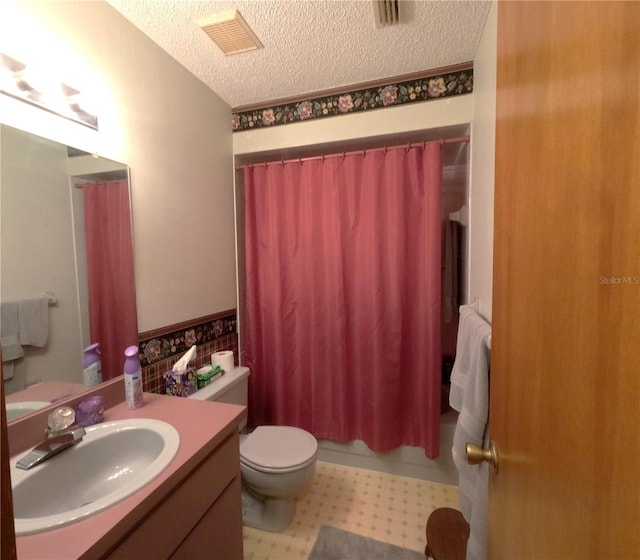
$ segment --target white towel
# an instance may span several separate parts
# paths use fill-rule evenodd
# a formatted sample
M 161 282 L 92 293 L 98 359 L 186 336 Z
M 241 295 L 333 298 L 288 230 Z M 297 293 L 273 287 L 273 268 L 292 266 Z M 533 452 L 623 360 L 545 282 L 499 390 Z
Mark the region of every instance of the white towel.
M 476 480 L 474 500 L 475 501 L 470 522 L 470 534 L 467 545 L 467 560 L 487 560 L 488 512 L 488 497 L 489 475 L 490 467 L 488 463 L 484 462 L 476 466 L 479 468 Z
M 468 464 L 466 460 L 466 445 L 467 441 L 482 447 L 488 418 L 489 398 L 489 353 L 486 343 L 491 333 L 491 326 L 470 306 L 461 306 L 456 355 L 451 377 L 450 405 L 460 413 L 454 434 L 452 453 L 455 464 L 459 472 L 459 496 L 461 512 L 470 526 L 470 534 L 467 550 L 467 558 L 481 559 L 486 558 L 487 509 L 488 470 L 483 466 Z
M 24 352 L 19 341 L 18 302 L 7 302 L 1 304 L 0 327 L 0 338 L 1 338 L 3 362 L 8 362 L 20 358 L 24 356 Z
M 49 322 L 48 299 L 44 297 L 40 298 L 21 300 L 18 304 L 19 338 L 21 345 L 28 345 L 42 347 L 47 345 L 49 333 Z
M 24 351 L 19 341 L 18 333 L 19 329 L 18 316 L 18 302 L 7 302 L 0 304 L 0 343 L 2 347 L 3 375 L 4 380 L 12 379 L 14 367 L 13 361 L 24 356 Z

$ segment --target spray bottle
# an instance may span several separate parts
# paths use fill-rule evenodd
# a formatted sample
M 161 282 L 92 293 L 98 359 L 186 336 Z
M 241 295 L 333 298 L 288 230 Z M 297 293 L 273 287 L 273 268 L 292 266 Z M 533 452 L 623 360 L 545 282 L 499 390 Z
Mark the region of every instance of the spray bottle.
M 140 408 L 143 404 L 142 375 L 138 347 L 134 345 L 128 347 L 125 351 L 124 375 L 125 395 L 126 404 L 129 409 L 135 409 Z
M 95 343 L 86 347 L 83 352 L 83 374 L 84 384 L 86 388 L 94 387 L 102 382 L 102 372 L 101 363 L 99 357 L 99 343 Z

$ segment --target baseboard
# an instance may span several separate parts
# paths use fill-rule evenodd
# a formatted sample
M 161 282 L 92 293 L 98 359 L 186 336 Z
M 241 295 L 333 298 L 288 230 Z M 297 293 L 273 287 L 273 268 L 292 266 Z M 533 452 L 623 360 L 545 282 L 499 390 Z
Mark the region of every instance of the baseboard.
M 458 479 L 458 474 L 451 455 L 451 450 L 457 415 L 453 410 L 441 416 L 440 445 L 440 456 L 434 460 L 428 459 L 421 448 L 405 446 L 386 452 L 378 453 L 371 451 L 363 441 L 359 440 L 343 444 L 338 443 L 327 440 L 319 440 L 318 460 L 332 463 L 361 468 L 445 484 L 457 485 Z

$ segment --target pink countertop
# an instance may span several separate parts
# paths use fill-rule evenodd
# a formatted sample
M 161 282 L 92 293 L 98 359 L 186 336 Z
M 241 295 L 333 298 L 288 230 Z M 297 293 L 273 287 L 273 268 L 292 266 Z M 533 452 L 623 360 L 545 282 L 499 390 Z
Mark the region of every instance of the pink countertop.
M 177 453 L 171 464 L 156 478 L 140 490 L 102 512 L 61 528 L 40 533 L 16 538 L 18 560 L 36 559 L 41 560 L 66 560 L 84 558 L 97 558 L 106 552 L 164 499 L 180 481 L 189 472 L 208 455 L 229 435 L 238 429 L 238 424 L 246 415 L 246 408 L 242 406 L 144 393 L 145 405 L 138 410 L 128 410 L 123 402 L 105 411 L 104 421 L 132 418 L 148 418 L 166 421 L 175 427 L 180 435 L 180 445 Z

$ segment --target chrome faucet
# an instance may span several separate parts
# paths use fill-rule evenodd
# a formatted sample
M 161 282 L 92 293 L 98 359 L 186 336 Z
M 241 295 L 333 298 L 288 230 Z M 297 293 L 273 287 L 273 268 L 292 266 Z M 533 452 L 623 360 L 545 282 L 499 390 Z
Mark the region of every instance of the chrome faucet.
M 86 430 L 80 426 L 57 434 L 50 437 L 45 440 L 32 449 L 29 453 L 17 462 L 16 465 L 19 469 L 27 470 L 47 460 L 62 451 L 74 445 L 83 439 Z

